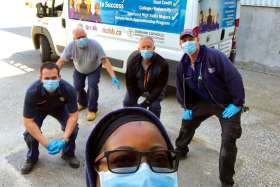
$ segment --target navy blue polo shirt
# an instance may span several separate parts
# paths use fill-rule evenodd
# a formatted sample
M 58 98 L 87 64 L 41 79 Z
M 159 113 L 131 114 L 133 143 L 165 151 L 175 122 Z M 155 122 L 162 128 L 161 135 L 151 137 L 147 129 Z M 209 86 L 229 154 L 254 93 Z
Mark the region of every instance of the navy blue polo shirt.
M 23 116 L 27 118 L 34 118 L 38 113 L 43 112 L 47 113 L 59 111 L 64 107 L 67 107 L 69 113 L 72 113 L 77 111 L 77 102 L 76 93 L 73 87 L 67 82 L 61 79 L 59 85 L 57 89 L 53 94 L 49 94 L 45 89 L 42 84 L 40 80 L 37 81 L 32 84 L 28 89 L 25 96 L 24 107 Z
M 207 90 L 203 84 L 202 80 L 203 78 L 203 63 L 205 50 L 201 47 L 197 58 L 194 65 L 194 70 L 191 66 L 190 60 L 191 59 L 187 58 L 187 62 L 184 63 L 188 63 L 187 68 L 185 71 L 186 73 L 186 78 L 185 76 L 187 86 L 193 90 L 200 98 L 206 101 L 211 101 L 211 99 L 209 95 Z

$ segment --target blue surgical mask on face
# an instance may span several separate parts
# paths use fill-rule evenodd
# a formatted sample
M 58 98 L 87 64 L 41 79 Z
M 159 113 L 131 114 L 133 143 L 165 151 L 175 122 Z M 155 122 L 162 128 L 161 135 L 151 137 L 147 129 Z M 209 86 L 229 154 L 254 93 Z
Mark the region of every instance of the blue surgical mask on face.
M 153 55 L 153 51 L 151 50 L 141 50 L 140 52 L 142 57 L 145 59 L 150 59 Z
M 88 44 L 88 39 L 86 38 L 81 38 L 77 40 L 77 46 L 81 48 L 85 48 Z
M 49 92 L 54 92 L 59 86 L 59 80 L 43 80 L 43 87 Z
M 135 173 L 127 174 L 119 174 L 113 173 L 109 171 L 103 172 L 98 172 L 99 176 L 101 187 L 121 187 L 119 186 L 126 187 L 178 187 L 177 176 L 177 172 L 171 173 L 156 173 L 152 171 L 148 165 L 148 164 L 144 163 L 142 164 L 141 164 L 139 169 Z
M 196 41 L 186 41 L 186 42 L 182 44 L 183 51 L 190 56 L 191 55 L 195 53 L 197 49 Z

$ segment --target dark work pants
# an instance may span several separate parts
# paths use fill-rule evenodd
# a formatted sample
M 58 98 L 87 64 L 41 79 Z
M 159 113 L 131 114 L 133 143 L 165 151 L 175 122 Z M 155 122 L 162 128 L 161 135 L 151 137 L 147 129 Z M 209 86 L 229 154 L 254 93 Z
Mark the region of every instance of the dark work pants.
M 87 74 L 83 74 L 79 72 L 75 69 L 73 75 L 74 87 L 77 93 L 78 101 L 78 102 L 80 105 L 88 107 L 88 110 L 91 112 L 97 112 L 98 108 L 98 104 L 99 90 L 98 86 L 100 79 L 101 70 L 101 66 L 94 71 L 94 72 Z M 85 89 L 85 81 L 87 77 L 88 83 L 88 88 L 86 93 Z
M 65 131 L 66 126 L 69 115 L 68 111 L 66 107 L 61 108 L 54 111 L 46 112 L 38 111 L 36 116 L 34 119 L 34 121 L 38 126 L 41 130 L 41 128 L 43 121 L 47 115 L 50 115 L 57 119 L 60 122 L 62 131 Z M 24 135 L 24 139 L 28 147 L 27 158 L 28 160 L 37 161 L 39 156 L 38 141 L 32 137 L 30 133 L 26 131 L 25 131 L 23 135 Z M 75 140 L 77 136 L 78 132 L 78 125 L 77 125 L 69 139 L 69 141 L 65 146 L 63 150 L 62 154 L 66 155 L 70 157 L 74 156 L 75 148 Z
M 165 93 L 164 95 L 164 90 L 156 100 L 152 102 L 148 108 L 151 112 L 152 112 L 159 118 L 160 118 L 161 110 L 161 106 L 160 102 L 163 100 Z M 140 94 L 136 96 L 130 96 L 127 91 L 123 102 L 123 106 L 126 107 L 138 106 L 138 103 L 137 102 L 140 96 L 141 96 Z
M 237 152 L 236 141 L 241 135 L 242 131 L 241 127 L 240 122 L 241 113 L 240 112 L 234 116 L 228 119 L 222 118 L 222 114 L 224 110 L 216 105 L 210 103 L 204 102 L 200 102 L 195 106 L 193 107 L 192 114 L 192 120 L 182 120 L 182 125 L 180 130 L 179 135 L 176 140 L 176 145 L 177 149 L 187 153 L 189 151 L 188 146 L 192 139 L 195 133 L 196 127 L 197 129 L 202 122 L 211 116 L 214 115 L 218 117 L 221 127 L 222 131 L 221 136 L 221 144 L 219 160 L 219 164 L 220 180 L 225 183 L 230 184 L 234 184 L 233 176 L 235 172 L 234 167 L 236 159 Z

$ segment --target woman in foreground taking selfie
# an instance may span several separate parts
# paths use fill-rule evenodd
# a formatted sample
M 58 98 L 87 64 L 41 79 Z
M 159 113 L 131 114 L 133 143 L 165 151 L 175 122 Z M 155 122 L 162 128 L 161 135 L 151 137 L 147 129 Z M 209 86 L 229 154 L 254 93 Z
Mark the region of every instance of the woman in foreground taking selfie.
M 88 187 L 178 187 L 177 177 L 178 161 L 176 154 L 169 138 L 163 126 L 157 117 L 147 110 L 140 108 L 128 108 L 130 107 L 114 111 L 108 114 L 101 119 L 91 133 L 87 142 L 86 149 L 86 175 Z

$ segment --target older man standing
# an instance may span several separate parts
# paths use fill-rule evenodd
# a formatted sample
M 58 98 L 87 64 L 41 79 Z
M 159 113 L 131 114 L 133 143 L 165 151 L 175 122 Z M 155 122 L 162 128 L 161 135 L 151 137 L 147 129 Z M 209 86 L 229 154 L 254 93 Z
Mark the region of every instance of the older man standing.
M 78 106 L 79 112 L 87 107 L 88 107 L 87 121 L 93 121 L 96 117 L 96 113 L 98 109 L 98 104 L 99 90 L 98 85 L 100 78 L 101 64 L 105 67 L 112 79 L 112 84 L 119 89 L 120 87 L 120 83 L 112 69 L 112 66 L 109 60 L 106 56 L 104 51 L 100 44 L 96 41 L 92 39 L 87 38 L 87 33 L 80 27 L 78 27 L 73 30 L 73 41 L 68 44 L 65 49 L 59 60 L 57 61 L 57 65 L 61 68 L 67 61 L 73 60 L 74 64 L 74 71 L 73 75 L 74 83 L 74 87 L 76 90 L 78 97 Z M 85 83 L 86 77 L 88 80 L 88 92 L 85 91 Z
M 242 131 L 240 123 L 241 112 L 244 102 L 245 96 L 243 84 L 241 76 L 239 72 L 222 52 L 199 44 L 199 36 L 197 30 L 187 29 L 180 34 L 180 43 L 185 53 L 181 60 L 177 65 L 176 78 L 177 86 L 177 99 L 183 108 L 182 124 L 178 138 L 176 140 L 176 149 L 180 152 L 179 156 L 182 158 L 186 157 L 189 150 L 188 147 L 195 133 L 196 128 L 205 120 L 211 116 L 215 115 L 219 119 L 222 131 L 221 136 L 222 140 L 221 145 L 219 163 L 220 179 L 223 187 L 230 186 L 234 184 L 233 176 L 235 172 L 234 168 L 237 152 L 236 141 L 241 135 Z
M 139 44 L 138 50 L 132 53 L 128 59 L 128 64 L 126 74 L 126 80 L 127 92 L 123 103 L 125 107 L 126 106 L 139 106 L 145 108 L 147 108 L 151 111 L 157 116 L 160 117 L 161 109 L 160 103 L 164 96 L 164 91 L 167 84 L 169 72 L 169 68 L 168 64 L 165 59 L 155 52 L 154 53 L 155 47 L 154 42 L 151 37 L 144 37 L 140 39 Z M 139 104 L 137 102 L 139 98 L 143 93 L 146 97 L 145 100 Z

